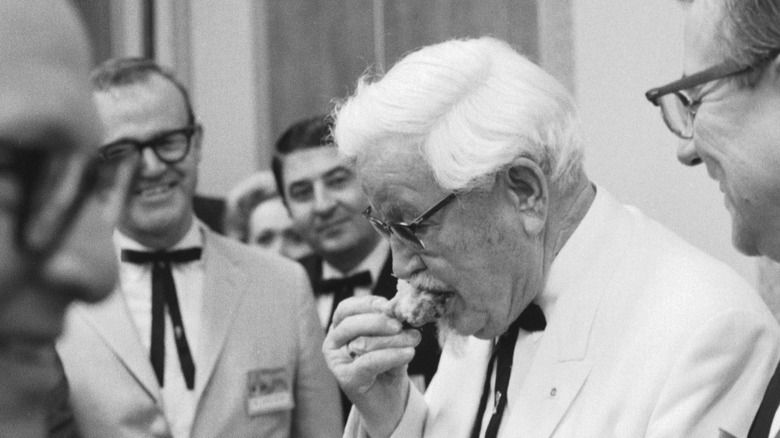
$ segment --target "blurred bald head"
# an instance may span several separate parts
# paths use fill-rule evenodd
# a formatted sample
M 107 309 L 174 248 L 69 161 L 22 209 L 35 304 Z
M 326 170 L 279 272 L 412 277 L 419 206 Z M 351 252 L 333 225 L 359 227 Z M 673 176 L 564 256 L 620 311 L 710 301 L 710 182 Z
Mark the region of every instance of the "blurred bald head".
M 99 124 L 91 98 L 91 93 L 86 79 L 91 65 L 91 54 L 86 34 L 73 7 L 65 1 L 40 0 L 0 1 L 0 98 L 4 104 L 0 108 L 0 132 L 4 137 L 22 140 L 37 140 L 29 136 L 38 136 L 42 133 L 61 136 L 69 140 L 68 147 L 86 147 L 97 144 L 101 138 Z
M 0 0 L 0 157 L 0 254 L 0 436 L 46 436 L 46 405 L 63 375 L 52 346 L 62 329 L 64 311 L 73 300 L 96 301 L 110 293 L 116 281 L 116 263 L 111 242 L 111 224 L 105 219 L 95 183 L 87 184 L 91 161 L 102 137 L 102 130 L 88 81 L 91 55 L 86 34 L 73 7 L 63 0 Z M 68 224 L 54 237 L 46 234 L 46 229 L 33 225 L 46 224 L 49 217 L 57 218 L 50 225 Z M 55 242 L 40 254 L 30 250 L 39 239 Z M 69 210 L 73 213 L 70 220 L 65 219 Z M 82 197 L 71 195 L 76 190 Z

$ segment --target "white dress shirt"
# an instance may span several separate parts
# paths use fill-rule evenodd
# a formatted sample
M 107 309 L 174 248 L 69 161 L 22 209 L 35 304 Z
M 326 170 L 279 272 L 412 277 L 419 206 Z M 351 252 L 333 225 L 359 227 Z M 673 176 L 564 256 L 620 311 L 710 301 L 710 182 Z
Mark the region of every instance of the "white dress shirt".
M 367 286 L 355 287 L 353 296 L 361 297 L 371 295 L 374 287 L 390 252 L 389 242 L 382 238 L 372 252 L 358 265 L 347 273 L 343 273 L 328 263 L 323 261 L 322 277 L 323 280 L 347 277 L 362 271 L 370 271 L 372 278 L 372 284 Z M 327 325 L 329 321 L 334 299 L 334 293 L 330 293 L 317 296 L 317 309 L 323 329 L 327 330 Z
M 780 437 L 780 408 L 776 412 L 773 419 L 770 430 L 769 437 L 776 437 L 774 438 Z
M 196 407 L 195 391 L 187 389 L 179 360 L 170 314 L 165 311 L 165 361 L 164 386 L 161 390 L 164 411 L 174 438 L 182 438 L 189 437 Z M 200 320 L 199 315 L 201 307 L 204 278 L 203 259 L 192 262 L 171 265 L 177 295 L 186 336 L 193 358 L 198 357 Z M 148 352 L 151 347 L 151 264 L 139 265 L 120 261 L 120 285 L 138 333 L 141 344 Z M 195 219 L 192 225 L 183 238 L 169 250 L 174 250 L 195 247 L 203 248 L 202 224 Z M 145 251 L 153 251 L 115 230 L 114 241 L 118 258 L 122 249 Z M 195 378 L 198 382 L 198 364 L 195 363 Z

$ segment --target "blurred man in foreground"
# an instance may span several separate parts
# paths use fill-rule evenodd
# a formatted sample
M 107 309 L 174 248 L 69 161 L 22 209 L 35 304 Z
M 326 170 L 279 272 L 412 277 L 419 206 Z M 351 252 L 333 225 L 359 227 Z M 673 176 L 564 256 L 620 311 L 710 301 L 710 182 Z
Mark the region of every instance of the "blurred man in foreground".
M 704 163 L 711 178 L 718 182 L 732 219 L 732 238 L 734 246 L 745 255 L 761 255 L 780 262 L 780 122 L 780 4 L 775 0 L 690 0 L 682 2 L 686 7 L 684 78 L 646 92 L 649 101 L 661 107 L 663 118 L 670 130 L 681 139 L 677 154 L 682 165 L 693 166 Z M 780 365 L 775 372 L 751 429 L 750 437 L 776 437 L 780 429 L 780 420 L 776 414 L 780 400 Z
M 100 125 L 88 85 L 87 75 L 91 60 L 86 35 L 72 7 L 61 0 L 0 1 L 0 182 L 0 372 L 0 437 L 71 436 L 74 432 L 66 412 L 57 413 L 61 407 L 67 408 L 67 387 L 53 345 L 62 328 L 63 312 L 73 300 L 96 301 L 105 298 L 113 288 L 116 278 L 116 266 L 111 247 L 111 217 L 121 208 L 131 172 L 120 179 L 98 160 L 97 147 L 101 139 Z
M 405 57 L 376 83 L 360 82 L 357 93 L 338 110 L 334 139 L 343 153 L 352 158 L 370 204 L 364 215 L 392 244 L 394 273 L 417 288 L 416 298 L 439 301 L 445 343 L 439 369 L 424 397 L 410 385 L 403 371 L 420 336 L 403 329 L 394 305 L 376 296 L 346 301 L 338 308 L 323 348 L 330 367 L 355 406 L 348 426 L 349 436 L 446 437 L 712 437 L 723 431 L 742 436 L 778 357 L 778 327 L 768 310 L 751 288 L 728 267 L 701 253 L 635 209 L 623 205 L 585 175 L 578 115 L 572 97 L 554 79 L 499 40 L 484 39 L 448 42 L 424 48 Z
M 85 438 L 162 436 L 187 437 L 250 436 L 269 437 L 334 437 L 341 434 L 341 424 L 330 419 L 338 413 L 336 385 L 325 365 L 320 348 L 323 336 L 318 323 L 308 280 L 300 266 L 277 255 L 252 248 L 216 234 L 195 217 L 192 203 L 198 175 L 203 130 L 194 115 L 187 92 L 171 73 L 149 60 L 126 58 L 106 61 L 93 72 L 94 98 L 107 131 L 100 152 L 109 163 L 135 163 L 135 174 L 122 217 L 114 234 L 116 257 L 120 258 L 120 289 L 112 298 L 96 306 L 76 306 L 69 314 L 67 330 L 58 345 L 71 387 L 71 398 L 78 425 Z

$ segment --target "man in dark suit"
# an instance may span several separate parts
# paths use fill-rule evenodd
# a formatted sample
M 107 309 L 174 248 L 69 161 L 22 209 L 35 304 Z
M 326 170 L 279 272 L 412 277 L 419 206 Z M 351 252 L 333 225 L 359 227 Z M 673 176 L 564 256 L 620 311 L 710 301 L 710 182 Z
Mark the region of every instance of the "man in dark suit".
M 315 255 L 300 260 L 309 274 L 317 299 L 318 312 L 324 329 L 328 328 L 334 310 L 342 299 L 355 295 L 378 295 L 389 299 L 395 295 L 397 279 L 393 275 L 389 243 L 380 237 L 361 213 L 369 205 L 350 164 L 340 156 L 330 137 L 332 122 L 323 115 L 297 122 L 288 128 L 277 141 L 272 167 L 279 192 L 283 197 L 297 229 L 314 250 Z M 421 343 L 416 347 L 415 356 L 407 370 L 413 382 L 424 391 L 437 369 L 440 353 L 434 324 L 421 327 Z M 351 403 L 343 396 L 344 419 Z
M 225 199 L 196 194 L 193 198 L 193 209 L 196 217 L 214 231 L 224 235 L 224 226 L 225 204 Z

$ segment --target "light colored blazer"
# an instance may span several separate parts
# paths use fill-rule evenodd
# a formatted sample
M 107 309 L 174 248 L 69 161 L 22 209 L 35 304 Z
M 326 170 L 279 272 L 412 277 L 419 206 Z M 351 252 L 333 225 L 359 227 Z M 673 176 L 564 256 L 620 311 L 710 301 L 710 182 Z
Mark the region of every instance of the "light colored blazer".
M 513 408 L 503 420 L 499 437 L 547 438 L 552 437 L 591 438 L 676 438 L 719 437 L 719 428 L 736 436 L 745 436 L 780 354 L 777 323 L 754 291 L 728 267 L 703 254 L 633 208 L 623 206 L 600 188 L 591 209 L 552 266 L 547 286 L 557 288 L 558 299 L 520 393 L 507 395 Z M 447 343 L 437 373 L 424 397 L 414 390 L 394 437 L 468 437 L 476 415 L 492 343 L 471 337 L 458 351 Z M 364 436 L 360 417 L 353 408 L 345 436 Z M 568 272 L 564 281 L 560 277 L 561 270 Z
M 272 254 L 237 243 L 207 230 L 204 247 L 204 289 L 199 354 L 195 357 L 197 404 L 191 437 L 333 437 L 341 435 L 339 399 L 335 380 L 327 369 L 321 351 L 323 335 L 315 310 L 308 279 L 300 265 Z M 161 408 L 161 395 L 147 351 L 143 348 L 121 291 L 117 291 L 105 301 L 96 305 L 75 305 L 67 315 L 65 333 L 58 345 L 71 390 L 71 401 L 80 431 L 85 438 L 169 436 L 170 430 Z M 293 395 L 294 405 L 285 407 L 283 402 L 262 406 L 247 404 L 264 400 L 261 395 L 280 395 L 286 388 Z

